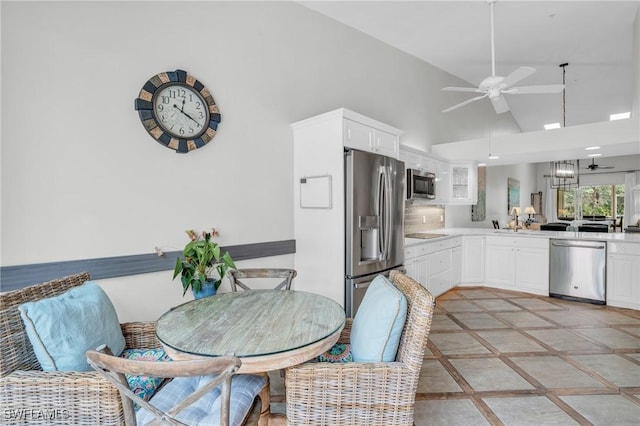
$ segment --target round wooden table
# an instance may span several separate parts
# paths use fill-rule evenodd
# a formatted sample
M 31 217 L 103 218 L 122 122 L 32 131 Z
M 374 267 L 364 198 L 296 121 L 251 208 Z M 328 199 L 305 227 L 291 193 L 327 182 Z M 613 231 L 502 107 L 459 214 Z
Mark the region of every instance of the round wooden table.
M 338 303 L 326 297 L 306 292 L 289 290 L 252 290 L 243 292 L 225 293 L 188 302 L 172 309 L 161 316 L 157 321 L 156 334 L 169 356 L 175 359 L 187 359 L 197 356 L 217 356 L 233 354 L 243 360 L 239 373 L 259 373 L 281 369 L 307 361 L 332 347 L 336 342 L 345 323 L 345 312 Z

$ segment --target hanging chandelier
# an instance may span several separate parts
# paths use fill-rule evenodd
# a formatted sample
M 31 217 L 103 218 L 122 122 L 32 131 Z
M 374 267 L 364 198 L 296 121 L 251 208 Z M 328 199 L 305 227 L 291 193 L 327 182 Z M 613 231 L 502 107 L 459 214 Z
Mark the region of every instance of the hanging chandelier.
M 550 165 L 551 169 L 551 188 L 561 189 L 576 188 L 579 186 L 579 160 L 565 160 L 552 162 Z M 563 123 L 563 127 L 566 127 L 566 67 L 569 63 L 564 63 L 559 65 L 563 70 L 563 94 L 562 101 Z
M 551 172 L 551 187 L 560 189 L 577 188 L 579 185 L 579 160 L 565 160 L 561 161 L 550 162 Z

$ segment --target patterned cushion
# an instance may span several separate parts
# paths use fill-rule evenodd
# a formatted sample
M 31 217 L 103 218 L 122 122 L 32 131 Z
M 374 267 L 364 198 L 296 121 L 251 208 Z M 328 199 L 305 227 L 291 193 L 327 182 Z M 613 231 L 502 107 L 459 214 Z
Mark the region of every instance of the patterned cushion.
M 266 383 L 266 378 L 262 376 L 240 374 L 232 377 L 230 413 L 230 425 L 240 425 L 251 407 L 256 396 Z M 151 398 L 150 403 L 160 410 L 165 412 L 202 386 L 212 380 L 212 376 L 201 376 L 197 377 L 177 377 L 163 387 Z M 220 425 L 220 388 L 216 387 L 177 415 L 177 419 L 191 426 L 205 426 Z M 137 424 L 142 425 L 156 418 L 143 407 L 136 414 Z
M 125 348 L 125 341 L 115 309 L 105 292 L 94 282 L 88 281 L 83 284 L 57 296 L 23 304 L 18 308 L 28 337 L 43 371 L 88 371 L 92 370 L 86 360 L 86 351 L 106 343 L 114 353 L 119 353 Z
M 341 363 L 352 362 L 353 358 L 351 352 L 350 344 L 336 343 L 329 351 L 325 352 L 317 357 L 317 361 L 320 362 Z
M 161 378 L 146 376 L 133 376 L 125 373 L 129 388 L 137 395 L 146 401 L 147 401 L 152 397 L 156 390 L 163 382 L 165 378 Z M 160 348 L 155 349 L 125 349 L 120 357 L 134 360 L 155 361 L 171 361 L 171 358 Z M 136 409 L 140 408 L 136 403 Z
M 394 361 L 407 314 L 407 302 L 402 292 L 396 288 L 394 284 L 382 275 L 378 275 L 371 283 L 364 296 L 353 321 L 350 337 L 351 348 L 354 362 L 389 362 Z

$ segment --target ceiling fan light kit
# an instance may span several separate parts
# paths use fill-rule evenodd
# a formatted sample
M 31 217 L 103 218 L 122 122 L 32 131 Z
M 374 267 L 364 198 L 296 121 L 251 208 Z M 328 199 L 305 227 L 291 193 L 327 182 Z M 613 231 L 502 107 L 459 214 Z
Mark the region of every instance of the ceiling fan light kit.
M 487 0 L 490 6 L 491 22 L 491 52 L 492 74 L 481 82 L 477 88 L 465 87 L 446 87 L 441 90 L 446 91 L 481 93 L 483 94 L 464 101 L 442 111 L 444 113 L 448 112 L 484 98 L 489 98 L 497 114 L 499 114 L 509 111 L 509 106 L 503 94 L 519 95 L 517 94 L 539 94 L 558 93 L 564 90 L 564 84 L 548 85 L 524 86 L 513 87 L 515 84 L 528 77 L 536 71 L 533 67 L 520 67 L 505 77 L 496 76 L 495 67 L 494 17 L 494 6 L 495 0 Z

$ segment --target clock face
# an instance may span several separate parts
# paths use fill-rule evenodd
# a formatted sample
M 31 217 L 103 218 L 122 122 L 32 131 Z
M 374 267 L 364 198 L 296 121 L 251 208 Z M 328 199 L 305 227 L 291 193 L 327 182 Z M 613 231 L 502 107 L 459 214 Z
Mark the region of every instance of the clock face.
M 145 83 L 135 100 L 134 107 L 138 112 L 142 125 L 152 138 L 161 144 L 180 153 L 188 153 L 204 146 L 215 137 L 221 119 L 221 115 L 210 91 L 205 85 L 183 70 L 175 70 L 156 74 Z
M 192 139 L 201 135 L 207 128 L 209 124 L 209 113 L 207 104 L 201 95 L 191 87 L 178 83 L 171 84 L 171 83 L 159 88 L 153 96 L 153 110 L 157 123 L 161 127 L 169 134 L 177 138 Z

